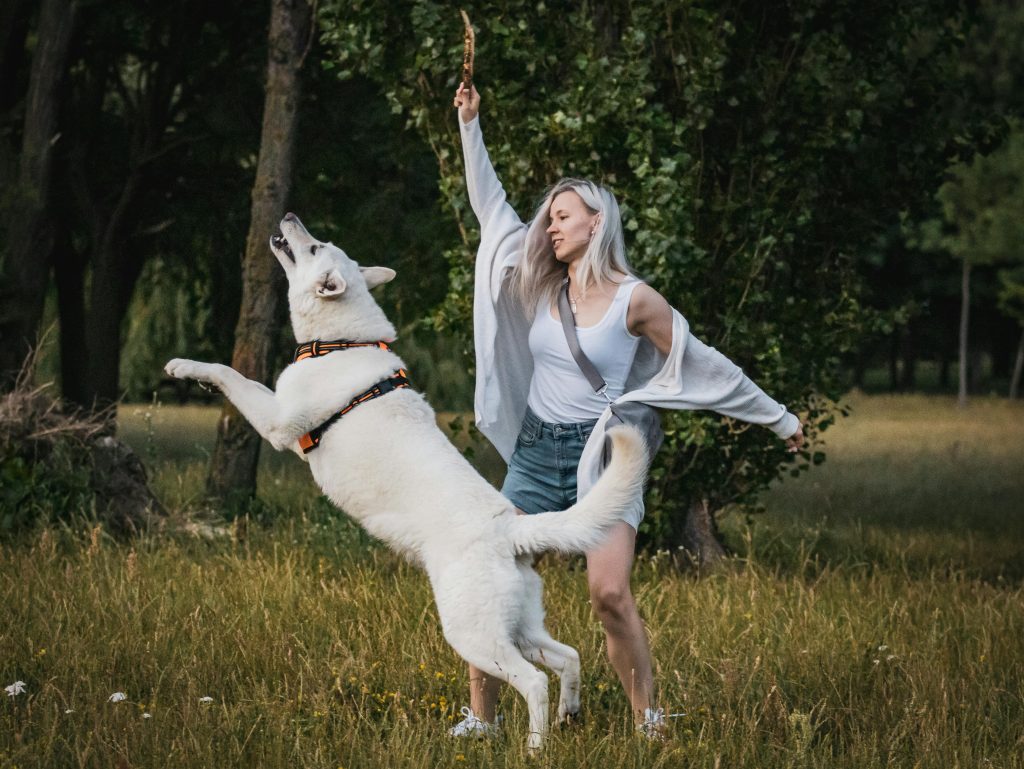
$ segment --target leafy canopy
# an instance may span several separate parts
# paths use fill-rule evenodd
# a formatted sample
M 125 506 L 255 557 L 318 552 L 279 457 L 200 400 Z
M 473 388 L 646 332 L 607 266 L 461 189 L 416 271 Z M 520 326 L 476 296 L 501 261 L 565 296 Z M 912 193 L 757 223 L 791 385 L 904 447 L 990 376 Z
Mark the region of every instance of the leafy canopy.
M 842 387 L 839 358 L 853 348 L 865 324 L 855 264 L 899 218 L 892 196 L 914 186 L 915 159 L 893 168 L 897 144 L 928 133 L 928 112 L 907 116 L 905 101 L 939 82 L 934 70 L 948 64 L 956 36 L 925 3 L 881 7 L 868 14 L 855 2 L 710 3 L 661 0 L 629 4 L 550 6 L 542 1 L 475 2 L 466 8 L 477 28 L 477 84 L 482 96 L 482 125 L 492 159 L 512 203 L 525 218 L 547 187 L 563 175 L 586 176 L 609 186 L 621 201 L 630 262 L 689 319 L 693 332 L 743 366 L 765 390 L 805 417 L 812 438 L 833 421 Z M 320 6 L 323 40 L 334 53 L 325 65 L 346 78 L 358 73 L 378 80 L 396 112 L 429 143 L 437 160 L 445 209 L 454 222 L 445 252 L 450 266 L 448 297 L 431 315 L 435 326 L 470 335 L 472 267 L 478 232 L 466 198 L 452 95 L 460 72 L 462 37 L 458 14 L 448 3 L 402 2 L 385 18 L 372 2 L 328 0 Z M 716 508 L 746 502 L 787 467 L 795 473 L 824 457 L 816 451 L 789 465 L 781 443 L 765 432 L 709 413 L 667 415 L 667 442 L 653 470 L 648 531 L 659 542 L 675 541 L 684 509 L 704 497 Z

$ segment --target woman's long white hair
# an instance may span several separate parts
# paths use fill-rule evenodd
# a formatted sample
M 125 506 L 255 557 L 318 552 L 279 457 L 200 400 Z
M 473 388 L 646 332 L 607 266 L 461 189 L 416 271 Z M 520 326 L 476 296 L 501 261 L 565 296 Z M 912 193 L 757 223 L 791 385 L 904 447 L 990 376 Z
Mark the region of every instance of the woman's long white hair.
M 564 178 L 549 189 L 529 225 L 526 240 L 525 254 L 512 274 L 512 289 L 530 317 L 541 300 L 552 303 L 567 272 L 567 266 L 556 259 L 550 237 L 546 231 L 551 222 L 550 209 L 554 198 L 562 192 L 572 191 L 577 193 L 591 214 L 601 214 L 584 255 L 577 266 L 575 280 L 584 291 L 593 286 L 600 287 L 604 281 L 611 281 L 619 274 L 633 275 L 626 258 L 620 211 L 614 195 L 607 189 L 587 180 Z

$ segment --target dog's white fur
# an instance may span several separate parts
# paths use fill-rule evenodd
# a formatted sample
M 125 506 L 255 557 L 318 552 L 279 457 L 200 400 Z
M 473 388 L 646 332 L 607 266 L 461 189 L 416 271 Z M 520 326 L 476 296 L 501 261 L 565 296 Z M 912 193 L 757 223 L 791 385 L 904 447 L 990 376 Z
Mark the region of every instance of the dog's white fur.
M 496 679 L 507 681 L 525 697 L 529 711 L 529 749 L 540 748 L 548 727 L 547 676 L 530 663 L 541 663 L 560 674 L 559 721 L 579 710 L 579 658 L 575 649 L 555 641 L 543 627 L 542 582 L 532 567 L 530 555 L 548 549 L 581 553 L 596 547 L 643 483 L 647 457 L 642 436 L 630 427 L 611 430 L 614 458 L 596 486 L 585 498 L 564 513 L 518 516 L 512 504 L 482 478 L 436 426 L 434 411 L 413 389 L 402 389 L 361 404 L 329 428 L 318 447 L 307 456 L 315 480 L 330 499 L 374 535 L 422 566 L 431 580 L 445 637 L 463 658 Z M 225 366 L 175 358 L 165 366 L 170 376 L 208 382 L 220 388 L 254 428 L 277 449 L 297 449 L 297 438 L 328 419 L 355 396 L 404 367 L 398 355 L 376 348 L 356 348 L 302 360 L 285 368 L 273 391 Z M 394 271 L 380 267 L 361 268 L 334 245 L 315 240 L 291 213 L 280 223 L 284 242 L 273 237 L 270 247 L 288 274 L 291 321 L 298 341 L 345 339 L 353 341 L 393 340 L 396 332 L 368 290 L 395 277 Z

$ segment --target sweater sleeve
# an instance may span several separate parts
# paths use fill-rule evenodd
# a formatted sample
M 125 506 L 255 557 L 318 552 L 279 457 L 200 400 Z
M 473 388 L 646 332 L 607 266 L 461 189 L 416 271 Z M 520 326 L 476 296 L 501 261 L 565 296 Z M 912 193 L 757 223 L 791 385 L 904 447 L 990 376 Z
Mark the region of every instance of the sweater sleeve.
M 502 290 L 505 278 L 522 257 L 527 227 L 509 204 L 484 146 L 478 118 L 461 125 L 467 185 L 470 201 L 481 227 L 481 237 L 476 259 L 473 304 L 476 367 L 475 412 L 477 428 L 495 445 L 506 462 L 511 455 L 525 411 L 533 365 L 528 345 L 529 320 L 511 292 Z
M 767 394 L 734 363 L 721 353 L 690 334 L 688 324 L 683 316 L 673 310 L 674 317 L 672 349 L 662 368 L 645 387 L 624 396 L 629 400 L 638 400 L 665 408 L 714 411 L 725 416 L 768 427 L 779 437 L 785 439 L 794 434 L 799 426 L 799 419 Z
M 485 269 L 489 277 L 492 302 L 497 299 L 504 271 L 517 263 L 522 256 L 527 228 L 507 200 L 507 196 L 495 172 L 483 141 L 479 116 L 466 123 L 460 122 L 467 188 L 471 206 L 480 224 L 481 232 L 481 242 L 477 257 L 477 270 Z

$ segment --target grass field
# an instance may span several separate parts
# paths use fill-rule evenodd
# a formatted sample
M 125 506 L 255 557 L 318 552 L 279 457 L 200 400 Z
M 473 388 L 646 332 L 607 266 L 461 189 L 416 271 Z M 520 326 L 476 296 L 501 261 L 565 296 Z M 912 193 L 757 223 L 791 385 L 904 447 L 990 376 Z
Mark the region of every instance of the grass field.
M 25 692 L 0 703 L 0 767 L 11 767 L 774 767 L 1024 767 L 1024 406 L 980 399 L 962 413 L 947 398 L 852 396 L 853 415 L 827 434 L 828 461 L 809 475 L 780 484 L 765 496 L 766 515 L 726 517 L 723 532 L 736 556 L 719 572 L 698 579 L 675 571 L 668 553 L 641 556 L 633 582 L 650 633 L 663 705 L 677 717 L 667 742 L 655 745 L 634 736 L 623 696 L 603 655 L 603 634 L 590 611 L 579 563 L 547 557 L 541 564 L 553 635 L 579 648 L 583 661 L 584 724 L 555 734 L 541 757 L 524 756 L 526 712 L 517 696 L 504 695 L 505 737 L 491 742 L 454 742 L 443 734 L 466 699 L 466 671 L 442 639 L 425 578 L 368 538 L 317 496 L 303 464 L 289 456 L 267 457 L 261 469 L 261 504 L 253 513 L 273 523 L 248 526 L 244 539 L 164 534 L 118 544 L 97 531 L 47 530 L 0 550 L 0 589 L 4 610 L 0 639 L 0 686 L 24 680 Z M 121 412 L 124 435 L 154 467 L 154 486 L 174 511 L 199 510 L 204 464 L 212 440 L 216 410 L 128 406 Z M 494 461 L 477 452 L 494 475 Z

